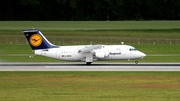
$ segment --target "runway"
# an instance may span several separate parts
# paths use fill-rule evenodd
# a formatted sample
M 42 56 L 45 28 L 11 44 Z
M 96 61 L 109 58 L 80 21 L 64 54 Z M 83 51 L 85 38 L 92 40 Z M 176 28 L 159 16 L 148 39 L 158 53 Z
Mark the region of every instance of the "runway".
M 54 63 L 12 63 L 6 62 L 8 63 L 0 63 L 0 71 L 180 71 L 180 63 L 141 63 L 137 64 L 131 63 L 110 63 L 96 62 L 90 65 L 87 65 L 82 62 L 72 62 Z

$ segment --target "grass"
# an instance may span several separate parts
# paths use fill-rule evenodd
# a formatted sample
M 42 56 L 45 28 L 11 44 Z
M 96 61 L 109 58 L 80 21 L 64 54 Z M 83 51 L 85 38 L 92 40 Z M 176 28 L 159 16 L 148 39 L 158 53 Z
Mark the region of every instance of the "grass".
M 3 101 L 32 101 L 30 100 L 39 101 L 55 101 L 59 100 L 64 101 L 85 101 L 83 100 L 90 101 L 107 101 L 111 100 L 116 101 L 145 101 L 143 100 L 152 101 L 176 101 L 180 100 L 179 94 L 180 94 L 180 72 L 84 72 L 27 72 L 0 72 L 0 99 Z
M 41 30 L 132 30 L 157 29 L 180 29 L 179 27 L 180 25 L 179 21 L 0 21 L 0 30 L 20 30 L 32 28 L 37 28 Z

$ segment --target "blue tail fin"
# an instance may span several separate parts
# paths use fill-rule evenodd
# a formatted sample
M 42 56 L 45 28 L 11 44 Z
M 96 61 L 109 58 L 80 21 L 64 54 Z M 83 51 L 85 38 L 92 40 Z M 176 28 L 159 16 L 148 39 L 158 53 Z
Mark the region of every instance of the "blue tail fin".
M 27 39 L 30 45 L 33 50 L 42 49 L 56 48 L 59 46 L 56 46 L 50 43 L 39 30 L 35 29 L 27 29 L 29 30 L 24 30 L 22 31 Z

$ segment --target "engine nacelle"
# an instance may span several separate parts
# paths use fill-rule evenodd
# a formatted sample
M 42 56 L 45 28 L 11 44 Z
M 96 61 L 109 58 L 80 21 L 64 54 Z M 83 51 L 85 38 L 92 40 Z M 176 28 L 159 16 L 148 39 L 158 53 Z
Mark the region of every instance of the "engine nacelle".
M 109 57 L 109 53 L 107 52 L 95 52 L 94 56 L 98 58 L 105 58 Z

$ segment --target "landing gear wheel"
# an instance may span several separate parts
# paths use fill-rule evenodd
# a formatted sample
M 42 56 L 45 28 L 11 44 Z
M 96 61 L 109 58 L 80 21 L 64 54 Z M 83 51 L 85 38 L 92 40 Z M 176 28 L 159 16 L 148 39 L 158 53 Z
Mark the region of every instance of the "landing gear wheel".
M 136 59 L 135 64 L 138 64 L 138 60 L 137 61 Z
M 90 65 L 92 63 L 90 62 L 86 62 L 87 65 Z

